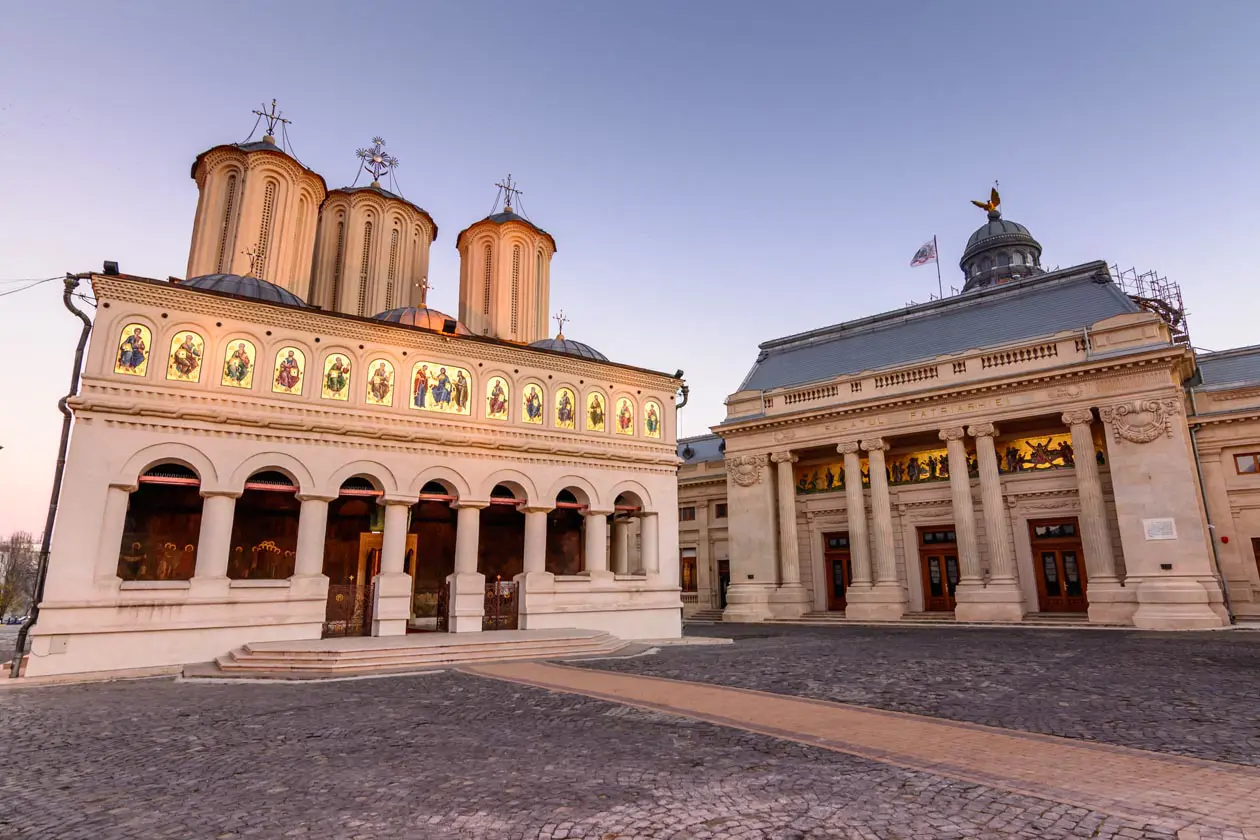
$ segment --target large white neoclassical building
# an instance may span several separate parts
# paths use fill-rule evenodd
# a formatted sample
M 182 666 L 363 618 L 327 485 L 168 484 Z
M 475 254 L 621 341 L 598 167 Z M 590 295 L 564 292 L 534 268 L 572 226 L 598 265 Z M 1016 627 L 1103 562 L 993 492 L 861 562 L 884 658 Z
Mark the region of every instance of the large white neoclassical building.
M 70 400 L 74 423 L 45 588 L 23 673 L 30 676 L 162 666 L 210 660 L 241 644 L 351 633 L 398 635 L 414 629 L 573 628 L 600 630 L 628 639 L 678 637 L 682 623 L 678 581 L 675 376 L 613 362 L 587 345 L 547 333 L 553 236 L 512 210 L 510 189 L 501 211 L 476 222 L 455 237 L 461 260 L 458 318 L 426 307 L 429 250 L 439 231 L 428 212 L 379 185 L 335 189 L 279 146 L 270 132 L 261 141 L 217 146 L 198 156 L 191 171 L 199 192 L 186 279 L 154 280 L 113 272 L 90 276 L 98 307 L 78 394 Z M 389 160 L 378 143 L 365 157 L 370 167 Z

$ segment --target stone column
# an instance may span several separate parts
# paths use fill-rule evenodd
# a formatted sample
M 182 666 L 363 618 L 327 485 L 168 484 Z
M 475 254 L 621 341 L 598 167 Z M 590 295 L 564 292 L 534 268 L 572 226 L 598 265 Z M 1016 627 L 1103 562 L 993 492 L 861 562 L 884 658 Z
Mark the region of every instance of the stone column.
M 194 576 L 191 587 L 200 596 L 215 596 L 226 597 L 229 586 L 228 571 L 235 502 L 240 493 L 223 491 L 203 492 L 203 507 L 196 555 Z
M 730 571 L 730 584 L 727 591 L 727 605 L 723 613 L 724 620 L 735 622 L 759 622 L 773 617 L 770 600 L 777 587 L 774 484 L 767 476 L 769 460 L 767 454 L 755 452 L 735 453 L 727 452 L 725 461 L 728 509 L 728 540 Z
M 629 562 L 630 538 L 630 531 L 631 519 L 624 517 L 614 517 L 612 524 L 611 559 L 611 569 L 614 574 L 625 575 L 630 573 Z
M 649 575 L 660 575 L 660 552 L 659 519 L 655 512 L 644 512 L 639 515 L 640 526 L 641 530 L 640 537 L 641 546 L 640 553 L 643 567 L 642 573 Z
M 120 582 L 117 572 L 119 563 L 122 538 L 125 526 L 130 494 L 136 490 L 136 486 L 117 486 L 111 485 L 107 491 L 93 574 L 96 583 L 115 589 Z
M 537 616 L 548 609 L 554 590 L 554 575 L 546 571 L 547 530 L 548 526 L 547 517 L 552 509 L 543 507 L 521 507 L 525 517 L 523 572 L 514 578 L 518 588 L 518 616 L 520 629 L 534 629 L 539 626 Z
M 852 578 L 850 590 L 868 590 L 873 582 L 865 500 L 862 484 L 858 441 L 839 443 L 837 450 L 844 458 L 845 493 L 848 522 L 848 534 L 852 566 Z
M 871 492 L 871 509 L 873 525 L 871 540 L 875 581 L 872 589 L 869 607 L 874 616 L 884 619 L 898 619 L 904 614 L 906 605 L 905 590 L 897 576 L 891 505 L 886 467 L 885 453 L 890 447 L 884 439 L 861 441 L 861 448 L 867 452 Z M 860 485 L 861 477 L 860 470 L 854 478 Z M 846 474 L 846 485 L 850 478 Z
M 327 576 L 323 574 L 324 555 L 327 527 L 328 507 L 333 498 L 300 493 L 297 497 L 301 504 L 299 519 L 294 574 L 290 579 L 294 594 L 314 600 L 326 599 L 329 582 Z
M 940 430 L 939 436 L 946 444 L 948 453 L 949 479 L 960 566 L 960 579 L 956 593 L 958 602 L 964 601 L 963 590 L 983 588 L 983 574 L 978 549 L 967 457 L 964 443 L 965 431 L 962 427 L 953 427 Z
M 408 515 L 414 499 L 409 497 L 397 498 L 386 497 L 381 500 L 385 508 L 382 541 L 380 573 L 373 578 L 372 636 L 398 636 L 406 634 L 413 590 L 412 577 L 404 571 Z
M 593 578 L 611 578 L 613 573 L 608 570 L 608 517 L 613 511 L 588 509 L 584 521 L 584 537 L 585 567 L 582 573 Z
M 550 509 L 546 508 L 522 508 L 525 518 L 525 527 L 523 569 L 525 574 L 545 573 L 546 569 L 547 519 Z
M 479 542 L 480 512 L 489 503 L 482 501 L 457 501 L 451 504 L 457 511 L 457 528 L 454 572 L 447 577 L 449 589 L 449 618 L 448 627 L 450 632 L 481 632 L 484 613 L 485 587 L 485 576 L 477 571 Z
M 985 587 L 983 606 L 990 620 L 1021 621 L 1025 609 L 1022 593 L 1018 584 L 1010 536 L 1009 512 L 1004 502 L 995 446 L 996 428 L 991 422 L 971 425 L 967 431 L 976 439 L 977 459 L 989 562 L 989 579 Z M 973 604 L 968 609 L 974 612 L 978 605 Z
M 795 484 L 792 465 L 799 459 L 788 450 L 772 454 L 770 459 L 776 466 L 777 504 L 779 564 L 779 585 L 771 598 L 772 612 L 778 618 L 797 618 L 809 611 L 808 593 L 801 584 L 798 531 L 796 517 Z
M 1095 452 L 1095 446 L 1092 432 L 1093 414 L 1089 408 L 1066 411 L 1060 419 L 1070 429 L 1080 508 L 1079 524 L 1087 576 L 1086 593 L 1090 621 L 1098 623 L 1130 623 L 1136 607 L 1131 598 L 1133 593 L 1125 592 L 1118 579 L 1112 539 Z M 1034 569 L 1039 561 L 1034 547 Z

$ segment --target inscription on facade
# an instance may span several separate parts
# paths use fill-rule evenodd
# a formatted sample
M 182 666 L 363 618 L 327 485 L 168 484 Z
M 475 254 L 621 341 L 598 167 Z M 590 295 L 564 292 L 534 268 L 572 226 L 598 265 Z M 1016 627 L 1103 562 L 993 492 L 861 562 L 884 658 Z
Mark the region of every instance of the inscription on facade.
M 932 405 L 910 410 L 907 416 L 910 421 L 930 420 L 1012 406 L 1012 397 L 994 397 L 987 399 L 956 403 L 948 403 L 937 405 Z

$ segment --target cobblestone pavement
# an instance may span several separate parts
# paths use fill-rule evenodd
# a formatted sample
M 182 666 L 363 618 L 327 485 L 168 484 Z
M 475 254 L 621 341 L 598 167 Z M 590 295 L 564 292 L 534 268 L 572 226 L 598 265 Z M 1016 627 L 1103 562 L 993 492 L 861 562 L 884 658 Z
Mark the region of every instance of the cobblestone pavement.
M 1202 633 L 1150 633 L 1124 631 L 914 628 L 722 624 L 689 628 L 689 634 L 735 637 L 734 646 L 665 648 L 657 656 L 589 663 L 590 667 L 768 691 L 1252 765 L 1260 764 L 1260 633 L 1242 631 Z
M 0 624 L 0 663 L 10 660 L 15 649 L 17 635 L 21 625 L 14 625 Z
M 0 692 L 0 837 L 111 840 L 115 838 L 480 838 L 758 840 L 959 840 L 963 838 L 1174 840 L 1176 834 L 1078 807 L 914 771 L 749 732 L 583 697 L 450 672 L 413 677 L 306 684 L 200 684 L 155 680 Z M 1241 840 L 1241 833 L 1195 834 L 1203 840 Z

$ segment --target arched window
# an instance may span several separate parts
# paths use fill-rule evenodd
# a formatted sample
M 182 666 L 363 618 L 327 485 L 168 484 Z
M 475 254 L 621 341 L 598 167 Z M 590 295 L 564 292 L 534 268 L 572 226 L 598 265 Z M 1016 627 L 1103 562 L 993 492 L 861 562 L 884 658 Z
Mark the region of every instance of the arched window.
M 193 577 L 202 510 L 202 498 L 199 491 L 200 479 L 193 470 L 179 464 L 162 464 L 151 468 L 139 477 L 137 489 L 130 493 L 119 554 L 117 574 L 123 581 L 187 581 Z
M 490 311 L 492 280 L 492 247 L 490 243 L 486 243 L 484 251 L 484 273 L 483 296 L 483 315 L 488 315 Z
M 276 471 L 264 471 L 251 476 L 246 482 L 244 491 L 235 504 L 227 576 L 234 580 L 276 580 L 291 577 L 294 573 L 299 515 L 301 504 L 296 498 L 297 486 L 288 476 Z
M 257 276 L 261 279 L 266 279 L 267 269 L 267 257 L 274 213 L 274 207 L 277 188 L 277 182 L 273 180 L 268 180 L 265 185 L 258 242 L 256 246 L 257 262 Z
M 385 310 L 394 309 L 395 287 L 395 281 L 398 258 L 399 240 L 399 231 L 396 226 L 391 233 L 391 241 L 385 297 Z
M 337 225 L 337 239 L 333 270 L 331 296 L 331 309 L 335 312 L 339 311 L 343 259 L 344 255 L 345 221 L 339 218 Z
M 228 178 L 226 191 L 225 206 L 221 230 L 221 236 L 217 262 L 218 272 L 223 273 L 228 272 L 228 267 L 225 263 L 225 258 L 227 251 L 230 227 L 235 204 L 235 198 L 237 182 L 237 173 L 232 173 Z
M 511 287 L 511 332 L 515 335 L 518 331 L 518 320 L 520 289 L 520 268 L 521 248 L 517 244 L 513 249 Z
M 539 250 L 536 254 L 535 279 L 536 330 L 540 336 L 544 337 L 548 335 L 549 331 L 547 327 L 547 302 L 544 295 L 543 260 L 543 253 Z
M 359 279 L 357 314 L 362 317 L 366 315 L 367 287 L 368 283 L 373 224 L 370 220 L 364 223 L 363 243 Z

